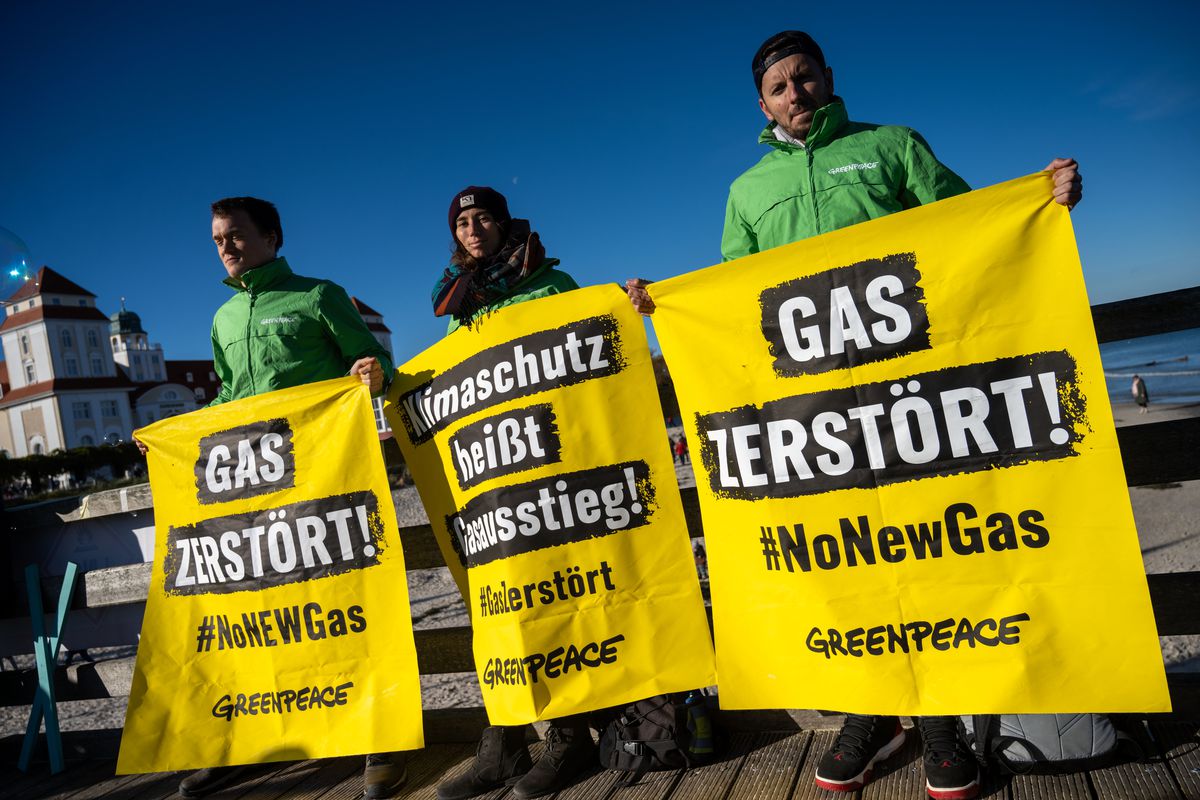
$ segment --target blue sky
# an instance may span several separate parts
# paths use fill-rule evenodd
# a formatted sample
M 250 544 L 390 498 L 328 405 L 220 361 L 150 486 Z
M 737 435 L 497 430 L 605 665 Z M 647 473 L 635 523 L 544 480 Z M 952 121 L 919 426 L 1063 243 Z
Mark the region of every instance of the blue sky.
M 1057 154 L 1077 157 L 1085 175 L 1085 200 L 1073 216 L 1092 303 L 1200 284 L 1200 51 L 1191 40 L 1200 23 L 1200 4 L 1150 0 L 1140 3 L 880 3 L 828 4 L 638 3 L 575 4 L 287 3 L 5 3 L 0 11 L 0 224 L 25 240 L 37 265 L 46 263 L 97 294 L 100 308 L 112 314 L 123 296 L 170 358 L 208 358 L 211 314 L 229 295 L 209 233 L 208 202 L 225 195 L 251 194 L 275 200 L 283 216 L 287 257 L 297 272 L 335 280 L 385 314 L 400 361 L 440 338 L 445 324 L 430 314 L 429 291 L 449 252 L 449 199 L 466 184 L 488 184 L 507 194 L 514 214 L 531 219 L 547 248 L 581 284 L 676 275 L 717 261 L 727 185 L 763 154 L 756 140 L 762 122 L 748 64 L 760 41 L 782 28 L 806 29 L 821 43 L 852 118 L 912 126 L 924 134 L 940 158 L 977 188 L 1038 170 Z

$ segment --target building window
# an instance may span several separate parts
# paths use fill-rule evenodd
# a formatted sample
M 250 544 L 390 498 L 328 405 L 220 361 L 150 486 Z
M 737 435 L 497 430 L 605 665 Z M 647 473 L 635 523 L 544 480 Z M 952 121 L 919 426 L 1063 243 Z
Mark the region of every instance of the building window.
M 21 350 L 23 355 L 28 355 L 30 350 L 29 337 L 23 333 L 20 338 Z
M 35 307 L 35 302 L 34 300 L 30 300 L 28 306 L 29 310 Z
M 81 446 L 89 447 L 94 446 L 94 440 L 92 436 L 88 435 L 83 435 L 80 440 Z
M 28 384 L 34 383 L 36 379 L 35 369 L 33 363 L 24 364 L 26 379 Z
M 206 393 L 203 387 L 197 387 L 194 391 L 196 399 L 202 401 L 206 399 Z
M 99 337 L 95 329 L 89 329 L 87 332 L 87 342 L 90 347 L 99 347 Z
M 193 373 L 189 371 L 186 374 L 186 383 L 190 384 L 194 382 Z
M 67 357 L 65 360 L 67 376 L 72 377 L 77 377 L 79 373 L 77 360 L 73 357 Z
M 76 402 L 72 404 L 73 418 L 77 420 L 86 420 L 91 419 L 91 411 L 90 404 L 86 402 Z
M 38 455 L 43 454 L 43 447 L 41 442 L 35 442 L 32 448 L 33 454 Z
M 106 418 L 117 418 L 119 415 L 117 402 L 114 400 L 102 400 L 100 403 L 101 415 Z
M 163 393 L 163 398 L 166 400 L 174 400 L 178 399 L 178 394 L 173 390 L 168 390 Z
M 84 299 L 80 299 L 77 304 L 82 307 L 86 307 L 88 302 Z
M 60 331 L 60 336 L 63 347 L 67 347 L 68 348 L 73 347 L 73 338 L 70 330 L 65 328 Z
M 102 361 L 98 355 L 93 354 L 91 357 L 91 370 L 93 375 L 103 375 L 103 365 Z
M 210 371 L 209 374 L 209 378 L 210 382 L 214 382 L 217 381 L 217 377 L 215 373 L 216 372 Z
M 51 304 L 56 305 L 61 305 L 61 298 L 55 297 L 51 299 Z

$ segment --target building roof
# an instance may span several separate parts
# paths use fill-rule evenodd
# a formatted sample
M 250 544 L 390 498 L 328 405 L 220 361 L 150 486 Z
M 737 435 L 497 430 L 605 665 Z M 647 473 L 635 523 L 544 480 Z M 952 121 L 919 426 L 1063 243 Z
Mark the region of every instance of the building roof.
M 381 317 L 383 316 L 381 313 L 375 310 L 357 297 L 351 296 L 352 303 L 361 315 L 365 316 L 369 315 Z
M 209 380 L 210 373 L 215 374 L 213 360 L 165 360 L 165 367 L 168 382 L 184 385 L 192 389 L 201 388 L 205 389 L 205 398 L 210 399 L 218 393 L 221 385 L 219 380 Z M 192 380 L 187 380 L 188 372 L 192 373 Z
M 0 326 L 0 331 L 9 330 L 46 319 L 64 319 L 110 321 L 108 317 L 95 307 L 54 305 L 41 304 L 31 309 L 26 309 L 7 316 Z
M 136 386 L 124 376 L 117 377 L 89 378 L 61 378 L 37 383 L 18 388 L 6 393 L 0 401 L 0 408 L 5 408 L 16 404 L 45 396 L 72 391 L 101 391 L 105 390 L 132 391 Z
M 83 296 L 94 298 L 96 295 L 58 273 L 44 264 L 32 279 L 27 280 L 8 299 L 9 303 L 47 293 Z
M 121 311 L 115 313 L 109 317 L 110 323 L 110 335 L 145 334 L 139 317 L 135 312 L 125 310 L 123 306 Z

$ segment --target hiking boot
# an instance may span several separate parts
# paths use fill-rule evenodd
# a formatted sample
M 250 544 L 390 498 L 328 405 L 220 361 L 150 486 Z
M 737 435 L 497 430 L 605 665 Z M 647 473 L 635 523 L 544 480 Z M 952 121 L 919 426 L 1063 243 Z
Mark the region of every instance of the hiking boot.
M 371 754 L 366 756 L 364 775 L 364 796 L 369 800 L 375 800 L 391 797 L 407 778 L 407 757 L 402 751 L 393 753 Z
M 980 773 L 974 756 L 967 749 L 959 736 L 957 717 L 919 717 L 915 720 L 923 741 L 924 754 L 923 759 L 929 797 L 939 800 L 969 800 L 976 797 L 980 790 Z
M 180 796 L 189 800 L 206 796 L 237 782 L 247 771 L 249 767 L 242 765 L 234 765 L 202 769 L 192 773 L 181 780 L 178 790 Z
M 846 720 L 832 747 L 821 759 L 815 774 L 815 782 L 818 787 L 831 791 L 855 791 L 869 782 L 875 765 L 899 750 L 905 739 L 905 731 L 896 717 L 847 715 Z
M 438 785 L 437 790 L 438 800 L 465 800 L 503 786 L 528 772 L 533 764 L 525 740 L 525 726 L 490 726 L 484 731 L 474 759 L 464 772 Z
M 598 764 L 595 744 L 592 739 L 590 730 L 585 723 L 580 722 L 563 726 L 552 723 L 546 731 L 544 752 L 537 762 L 513 787 L 513 795 L 520 800 L 529 800 L 549 794 L 570 786 L 579 776 Z

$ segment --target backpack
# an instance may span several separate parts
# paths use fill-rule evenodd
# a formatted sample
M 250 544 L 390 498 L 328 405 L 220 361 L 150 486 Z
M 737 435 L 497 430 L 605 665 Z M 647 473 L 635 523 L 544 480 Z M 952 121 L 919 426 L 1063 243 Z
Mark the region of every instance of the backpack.
M 659 695 L 629 704 L 602 731 L 599 744 L 600 763 L 606 768 L 630 773 L 623 782 L 624 786 L 635 783 L 648 771 L 680 769 L 703 765 L 712 761 L 715 754 L 713 718 L 702 689 L 688 692 Z
M 1143 749 L 1130 735 L 1119 729 L 1108 715 L 1087 713 L 1083 714 L 1017 714 L 960 716 L 965 743 L 982 765 L 996 765 L 1001 771 L 1013 774 L 1053 774 L 1092 769 L 1113 763 L 1125 744 L 1140 755 Z

